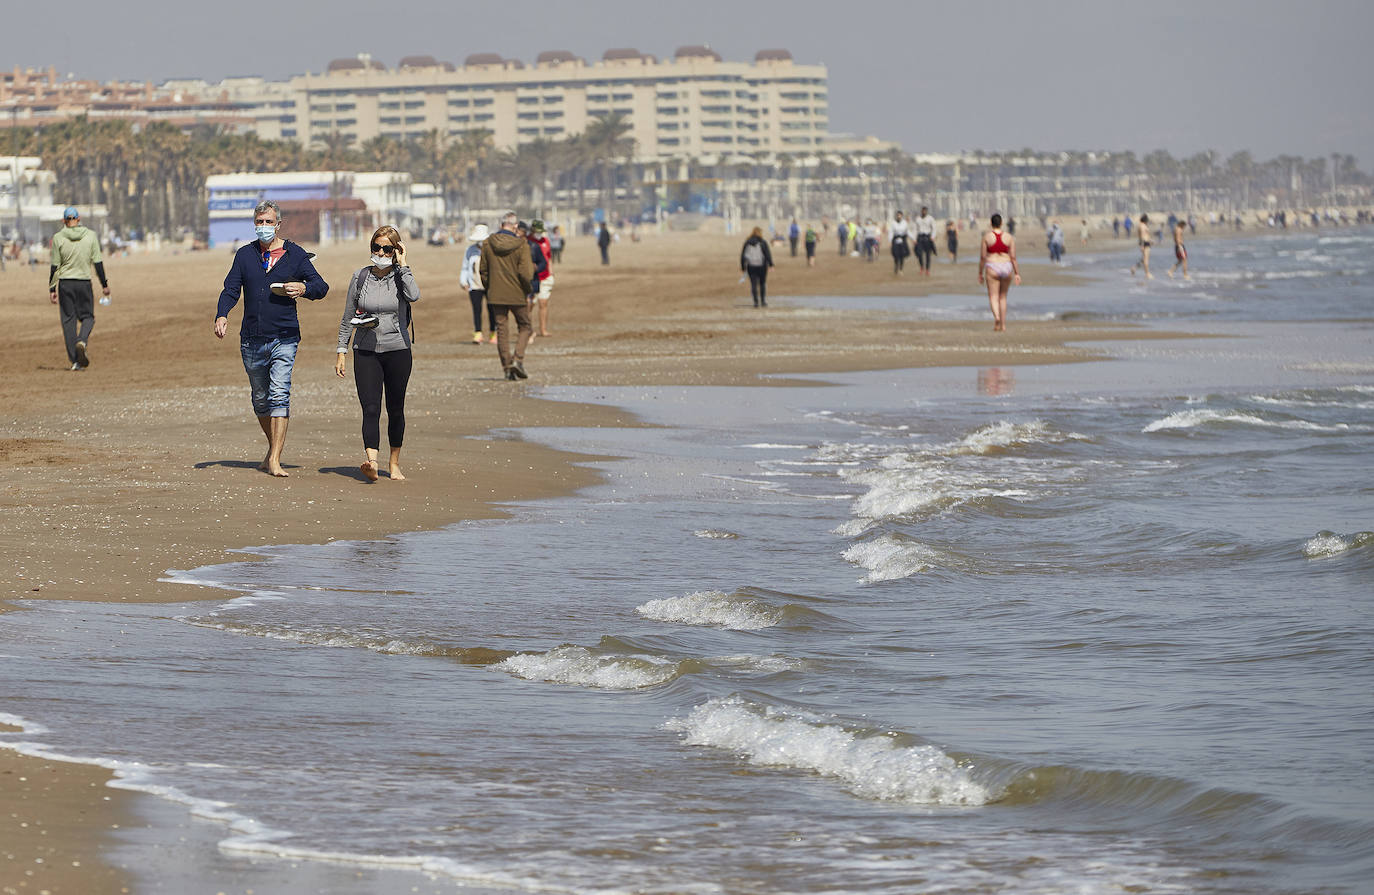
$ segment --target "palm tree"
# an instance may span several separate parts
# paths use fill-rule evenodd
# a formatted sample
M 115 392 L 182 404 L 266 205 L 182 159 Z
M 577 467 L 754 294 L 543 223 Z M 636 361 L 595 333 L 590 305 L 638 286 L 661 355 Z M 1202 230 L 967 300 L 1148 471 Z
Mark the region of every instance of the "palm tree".
M 634 153 L 634 141 L 627 136 L 633 128 L 623 113 L 614 113 L 589 123 L 582 136 L 585 150 L 598 171 L 598 186 L 600 199 L 609 214 L 613 206 L 620 165 Z

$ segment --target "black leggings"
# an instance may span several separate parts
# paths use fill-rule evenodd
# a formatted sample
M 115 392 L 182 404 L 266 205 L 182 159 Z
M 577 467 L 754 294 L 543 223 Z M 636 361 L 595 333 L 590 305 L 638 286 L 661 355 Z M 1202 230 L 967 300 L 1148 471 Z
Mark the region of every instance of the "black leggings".
M 405 428 L 404 406 L 406 390 L 412 367 L 412 354 L 409 348 L 378 353 L 355 348 L 355 382 L 363 414 L 362 435 L 365 448 L 377 450 L 380 442 L 379 426 L 381 407 L 384 390 L 388 422 L 388 439 L 390 447 L 394 449 L 402 446 Z
M 475 332 L 483 331 L 482 322 L 482 312 L 483 304 L 486 294 L 485 290 L 470 290 L 469 295 L 472 307 L 473 321 L 473 328 Z M 487 331 L 492 332 L 496 331 L 495 315 L 488 306 L 488 320 L 490 324 Z
M 766 289 L 767 267 L 750 265 L 746 268 L 750 283 L 754 306 L 766 305 Z

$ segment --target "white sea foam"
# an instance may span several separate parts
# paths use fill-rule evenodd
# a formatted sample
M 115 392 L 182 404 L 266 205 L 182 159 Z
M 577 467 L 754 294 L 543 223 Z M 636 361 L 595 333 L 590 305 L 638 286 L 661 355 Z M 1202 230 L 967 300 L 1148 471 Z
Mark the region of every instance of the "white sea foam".
M 709 539 L 738 539 L 739 535 L 733 532 L 715 529 L 700 529 L 693 532 L 694 536 L 698 538 Z
M 1142 429 L 1143 434 L 1165 430 L 1194 428 L 1212 423 L 1234 423 L 1264 427 L 1297 430 L 1331 432 L 1350 431 L 1351 425 L 1343 423 L 1324 425 L 1304 420 L 1270 420 L 1253 414 L 1235 411 L 1211 409 L 1191 409 L 1173 413 L 1166 417 L 1150 423 Z
M 1060 433 L 1043 420 L 1037 419 L 1029 422 L 1019 423 L 1000 421 L 981 427 L 964 437 L 953 449 L 955 453 L 986 454 L 993 451 L 1018 445 L 1038 443 L 1055 443 L 1070 440 L 1085 440 L 1086 436 L 1075 433 Z
M 636 607 L 637 613 L 648 619 L 692 625 L 713 626 L 736 630 L 755 630 L 774 626 L 783 620 L 783 609 L 752 598 L 729 595 L 719 591 L 701 591 L 679 597 L 653 600 Z
M 891 535 L 884 535 L 873 540 L 853 545 L 841 553 L 844 559 L 870 571 L 862 580 L 865 584 L 906 578 L 937 566 L 942 555 L 940 551 L 923 544 L 897 538 Z
M 1359 532 L 1349 535 L 1340 535 L 1328 530 L 1322 530 L 1302 545 L 1302 553 L 1309 558 L 1315 559 L 1333 557 L 1355 548 L 1374 543 L 1374 532 Z
M 777 443 L 770 443 L 764 442 L 762 443 L 754 443 L 742 445 L 743 448 L 758 449 L 808 449 L 810 445 Z
M 747 759 L 751 764 L 805 770 L 840 780 L 854 794 L 864 798 L 937 806 L 982 806 L 990 800 L 990 792 L 946 754 L 929 745 L 900 746 L 884 735 L 860 735 L 839 725 L 800 718 L 732 696 L 706 701 L 684 717 L 666 721 L 665 729 L 683 732 L 685 743 L 729 750 Z
M 526 679 L 570 684 L 600 689 L 629 690 L 657 686 L 672 680 L 680 674 L 679 664 L 662 658 L 645 655 L 595 655 L 584 647 L 564 645 L 543 653 L 514 655 L 492 667 Z
M 846 480 L 866 486 L 868 490 L 854 501 L 852 512 L 857 518 L 884 519 L 938 511 L 951 506 L 986 497 L 1024 498 L 1030 493 L 1022 487 L 996 487 L 986 470 L 959 469 L 946 458 L 902 453 L 886 458 L 876 467 L 842 475 Z M 1020 485 L 1036 478 L 1036 474 L 1026 468 L 1016 472 Z

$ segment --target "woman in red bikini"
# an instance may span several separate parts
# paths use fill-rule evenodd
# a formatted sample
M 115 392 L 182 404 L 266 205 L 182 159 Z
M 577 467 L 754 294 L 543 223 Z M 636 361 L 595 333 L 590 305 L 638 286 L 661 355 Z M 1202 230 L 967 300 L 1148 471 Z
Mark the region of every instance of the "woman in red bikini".
M 1007 296 L 1013 281 L 1019 286 L 1021 282 L 1015 251 L 1015 237 L 1002 232 L 1002 218 L 1000 214 L 993 214 L 990 219 L 991 229 L 983 234 L 978 275 L 978 281 L 980 285 L 986 281 L 990 306 L 994 319 L 994 331 L 1005 331 L 1005 323 Z

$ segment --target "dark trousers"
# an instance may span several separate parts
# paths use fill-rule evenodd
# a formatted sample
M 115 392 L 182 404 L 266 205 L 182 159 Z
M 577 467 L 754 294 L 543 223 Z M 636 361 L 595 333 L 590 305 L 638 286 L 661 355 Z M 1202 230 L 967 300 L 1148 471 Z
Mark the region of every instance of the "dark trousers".
M 746 269 L 750 284 L 754 307 L 766 306 L 766 289 L 767 267 L 749 265 Z
M 919 265 L 922 270 L 929 270 L 932 255 L 934 251 L 934 246 L 933 239 L 925 234 L 917 237 L 915 248 L 915 252 Z
M 486 294 L 485 290 L 470 290 L 469 295 L 472 308 L 473 320 L 473 331 L 478 332 L 483 331 L 482 320 L 482 312 L 483 304 Z M 495 315 L 488 306 L 488 320 L 490 324 L 488 331 L 495 332 L 496 328 Z
M 362 434 L 365 449 L 378 449 L 380 438 L 379 426 L 381 409 L 384 395 L 388 421 L 388 440 L 391 448 L 401 448 L 405 430 L 404 406 L 406 390 L 412 367 L 412 354 L 409 348 L 379 353 L 355 348 L 354 374 L 357 391 L 363 413 Z
M 94 299 L 92 285 L 89 280 L 61 279 L 58 283 L 58 295 L 61 324 L 64 336 L 69 363 L 76 363 L 76 342 L 88 340 L 94 325 Z
M 609 265 L 609 245 L 600 245 L 601 263 L 604 265 Z
M 789 237 L 791 256 L 795 258 L 798 254 L 799 237 Z
M 503 370 L 508 369 L 517 361 L 523 362 L 525 351 L 533 331 L 528 304 L 514 305 L 498 305 L 489 305 L 489 309 L 494 316 L 496 330 L 498 338 L 498 352 Z M 507 318 L 514 316 L 517 332 L 514 348 L 512 349 Z

